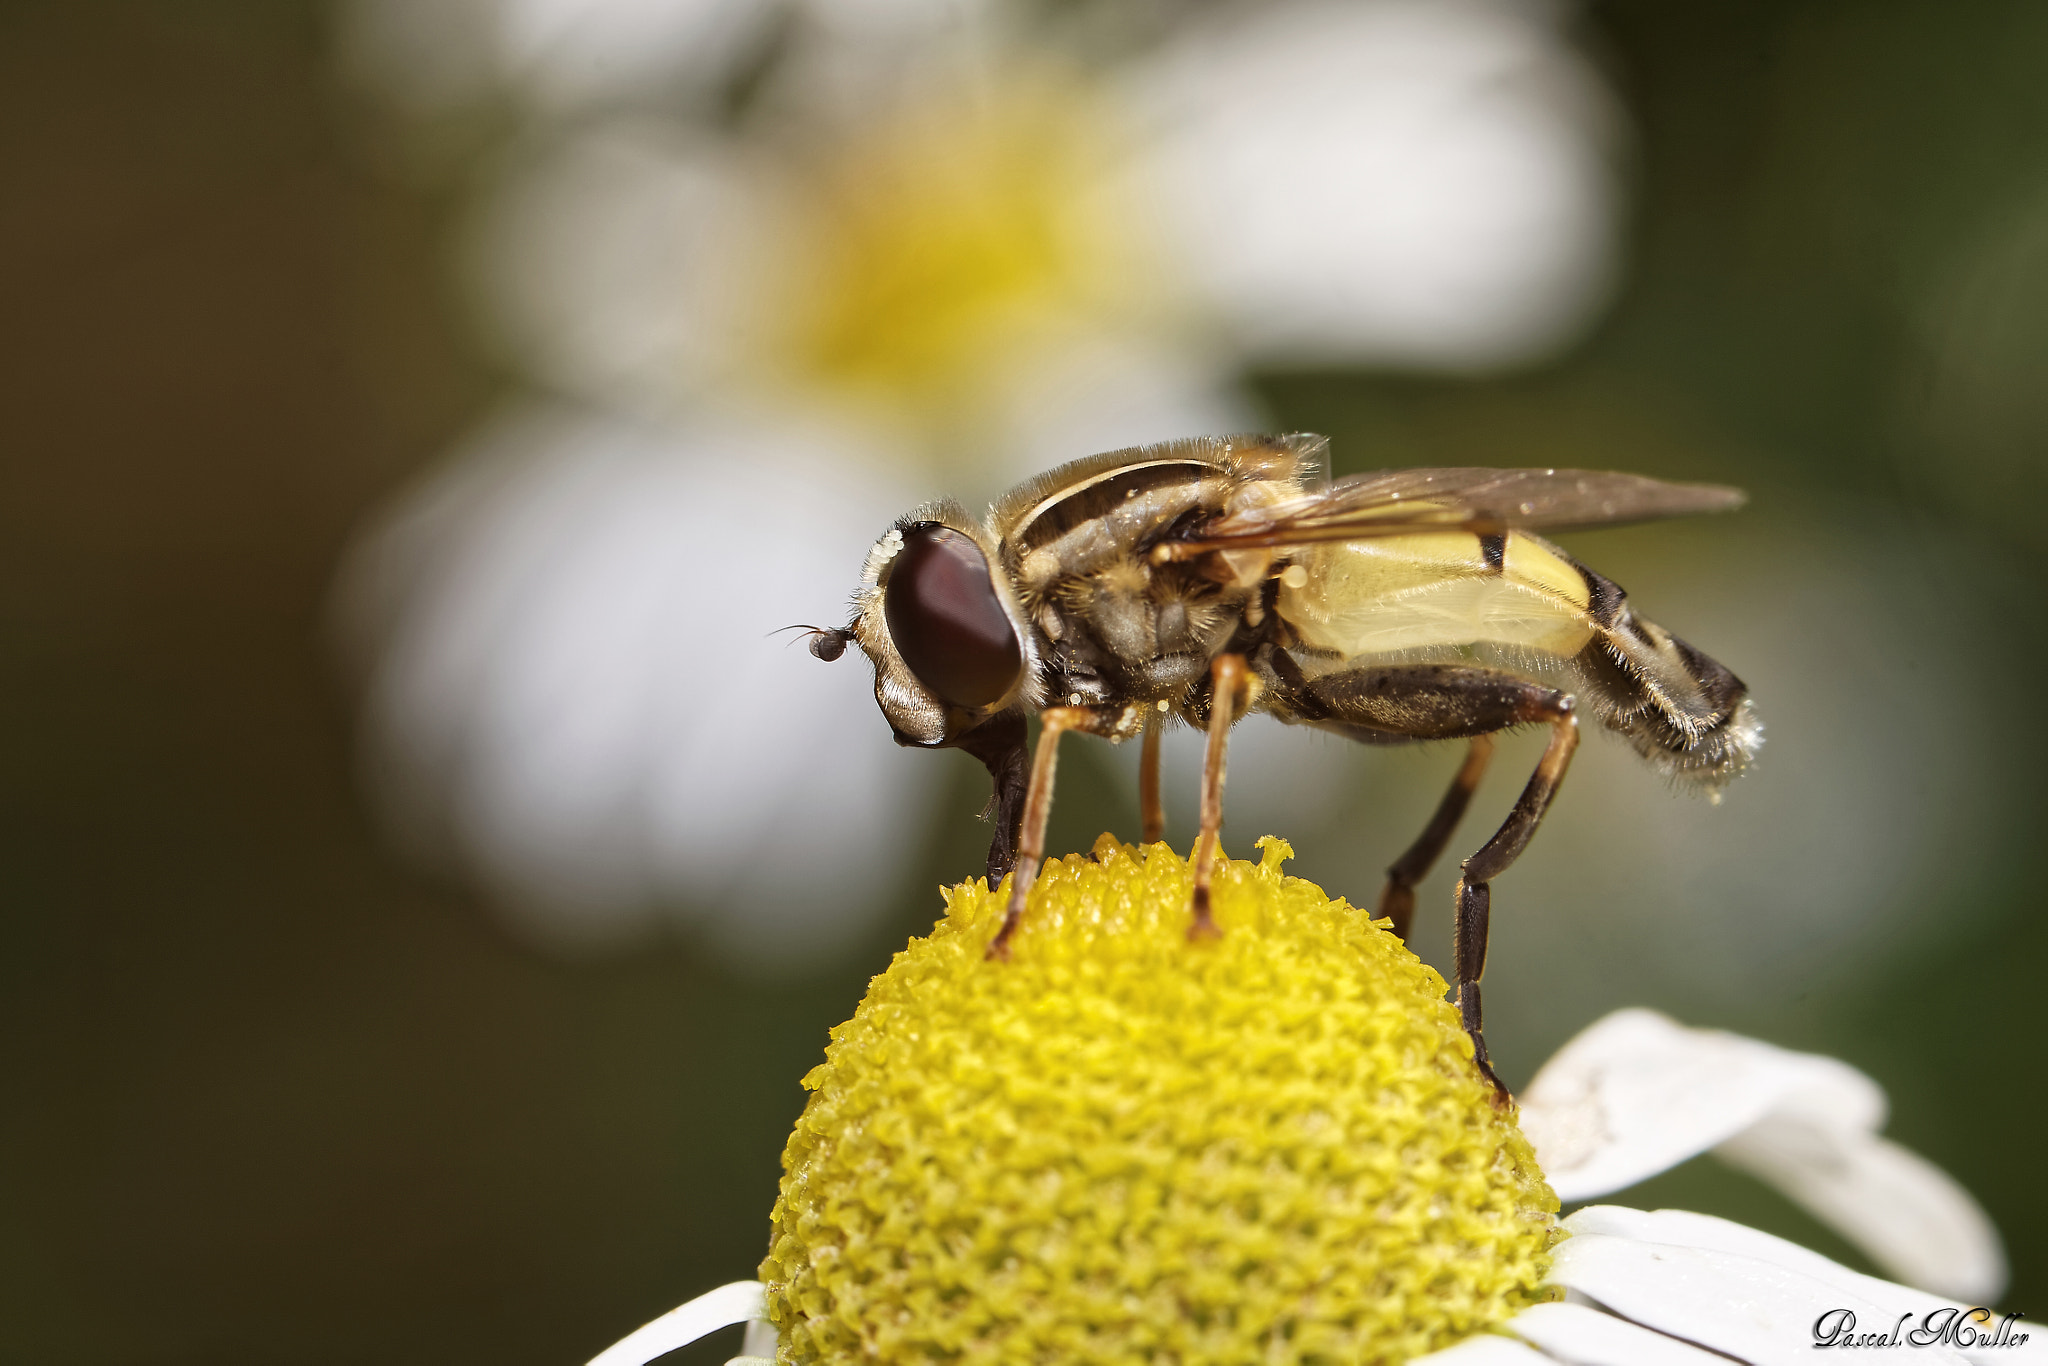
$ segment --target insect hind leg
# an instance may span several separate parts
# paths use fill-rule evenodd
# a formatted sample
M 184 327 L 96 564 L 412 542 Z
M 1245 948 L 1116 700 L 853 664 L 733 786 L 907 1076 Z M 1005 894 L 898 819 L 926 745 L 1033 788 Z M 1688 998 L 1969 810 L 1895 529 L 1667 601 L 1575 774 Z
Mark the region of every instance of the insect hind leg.
M 1483 1036 L 1479 980 L 1484 971 L 1490 914 L 1490 884 L 1525 848 L 1553 798 L 1579 739 L 1574 697 L 1504 671 L 1461 665 L 1415 665 L 1360 668 L 1307 679 L 1285 652 L 1276 652 L 1272 665 L 1283 682 L 1270 706 L 1285 719 L 1329 729 L 1361 741 L 1471 739 L 1475 745 L 1421 838 L 1392 866 L 1382 908 L 1412 911 L 1412 889 L 1448 842 L 1490 755 L 1490 735 L 1522 724 L 1543 723 L 1552 727 L 1551 740 L 1516 805 L 1493 837 L 1462 865 L 1456 900 L 1453 953 L 1457 1004 L 1474 1049 L 1474 1062 L 1504 1104 L 1509 1095 L 1491 1065 Z
M 1489 762 L 1495 745 L 1489 734 L 1472 737 L 1466 757 L 1427 826 L 1412 845 L 1387 869 L 1387 880 L 1378 906 L 1377 917 L 1391 920 L 1393 933 L 1405 941 L 1409 938 L 1415 904 L 1415 888 L 1428 873 L 1454 833 Z
M 1490 881 L 1508 868 L 1524 850 L 1551 803 L 1578 744 L 1579 732 L 1571 697 L 1561 696 L 1552 722 L 1552 737 L 1519 799 L 1495 835 L 1462 865 L 1457 891 L 1453 941 L 1453 960 L 1460 1017 L 1473 1043 L 1475 1064 L 1494 1088 L 1497 1102 L 1505 1105 L 1509 1093 L 1492 1068 L 1483 1036 L 1480 982 L 1485 966 L 1490 914 Z

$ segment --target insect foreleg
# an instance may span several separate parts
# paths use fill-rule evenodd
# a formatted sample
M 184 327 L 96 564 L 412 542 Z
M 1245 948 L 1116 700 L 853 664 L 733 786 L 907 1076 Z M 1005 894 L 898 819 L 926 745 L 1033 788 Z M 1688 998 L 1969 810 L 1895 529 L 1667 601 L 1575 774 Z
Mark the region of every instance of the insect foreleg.
M 1021 816 L 1019 837 L 1004 921 L 985 954 L 990 958 L 1008 958 L 1010 939 L 1021 919 L 1028 893 L 1041 863 L 1050 808 L 1059 737 L 1069 728 L 1093 728 L 1097 717 L 1086 708 L 1056 707 L 1041 713 L 1042 729 L 1032 763 Z
M 961 738 L 958 747 L 978 759 L 989 769 L 994 785 L 992 800 L 995 828 L 987 857 L 986 876 L 988 889 L 995 890 L 1013 867 L 1026 797 L 1030 760 L 1025 719 L 1019 710 L 1001 713 Z
M 1216 855 L 1219 849 L 1226 750 L 1230 728 L 1251 703 L 1254 681 L 1243 655 L 1228 653 L 1217 656 L 1211 664 L 1211 692 L 1200 808 L 1200 828 L 1194 850 L 1193 920 L 1188 931 L 1190 939 L 1214 937 L 1220 932 L 1214 924 L 1211 902 L 1211 884 Z

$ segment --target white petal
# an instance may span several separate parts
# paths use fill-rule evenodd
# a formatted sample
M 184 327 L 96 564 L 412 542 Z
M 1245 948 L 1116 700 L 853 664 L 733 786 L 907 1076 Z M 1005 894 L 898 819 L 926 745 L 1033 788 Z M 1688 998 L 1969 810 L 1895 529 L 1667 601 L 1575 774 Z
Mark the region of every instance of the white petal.
M 1626 1009 L 1606 1016 L 1572 1039 L 1541 1069 L 1520 1097 L 1521 1125 L 1536 1147 L 1546 1175 L 1562 1201 L 1576 1201 L 1620 1189 L 1709 1149 L 1759 1122 L 1781 1105 L 1812 1103 L 1841 1115 L 1845 1123 L 1872 1129 L 1883 1122 L 1883 1093 L 1863 1074 L 1833 1059 L 1791 1052 L 1725 1032 L 1689 1029 L 1652 1010 Z
M 757 45 L 777 8 L 751 0 L 351 0 L 341 7 L 341 42 L 349 64 L 409 110 L 429 114 L 477 102 L 498 89 L 510 88 L 547 111 L 562 111 L 597 101 L 657 93 L 668 101 L 710 94 L 720 77 Z
M 1887 1273 L 1906 1283 L 1978 1304 L 1993 1300 L 2006 1286 L 2007 1267 L 1998 1233 L 1976 1200 L 1949 1175 L 1919 1155 L 1872 1133 L 1808 1118 L 1777 1114 L 1715 1148 L 1716 1156 L 1776 1186 L 1858 1246 Z
M 1241 6 L 1187 32 L 1127 78 L 1133 107 L 1157 140 L 1135 177 L 1200 287 L 1254 354 L 1298 360 L 1386 361 L 1466 369 L 1510 363 L 1552 348 L 1574 334 L 1604 297 L 1612 263 L 1617 193 L 1605 155 L 1610 103 L 1591 69 L 1553 29 L 1542 8 L 1475 0 L 1385 0 L 1362 4 L 1301 0 L 1296 3 Z
M 1452 1346 L 1413 1360 L 1414 1366 L 1543 1366 L 1554 1358 L 1514 1339 L 1492 1334 L 1478 1334 Z
M 1037 16 L 1012 0 L 793 0 L 794 19 L 780 35 L 781 49 L 756 98 L 755 110 L 765 113 L 765 122 L 814 140 L 820 131 L 887 112 L 935 87 L 963 77 L 982 83 L 1028 46 Z
M 910 500 L 834 438 L 767 421 L 673 432 L 557 411 L 508 416 L 362 542 L 343 587 L 371 659 L 366 738 L 389 810 L 420 841 L 452 843 L 533 927 L 555 939 L 601 939 L 639 923 L 662 901 L 710 914 L 715 937 L 737 956 L 783 967 L 835 949 L 895 890 L 887 873 L 939 770 L 892 746 L 858 659 L 828 668 L 771 631 L 794 622 L 834 623 L 872 535 Z
M 629 94 L 674 96 L 712 83 L 750 52 L 774 20 L 774 7 L 747 0 L 498 0 L 497 46 L 506 74 L 545 106 L 564 108 Z
M 1522 1096 L 1521 1122 L 1561 1200 L 1576 1201 L 1618 1190 L 1709 1149 L 1780 1188 L 1902 1280 L 1950 1295 L 1987 1300 L 2003 1287 L 2006 1266 L 1995 1228 L 1968 1193 L 1925 1160 L 1875 1135 L 1885 1118 L 1885 1097 L 1873 1081 L 1839 1061 L 1790 1051 L 1718 1031 L 1688 1029 L 1652 1011 L 1616 1011 L 1574 1038 L 1538 1074 Z
M 1548 1303 L 1532 1306 L 1506 1323 L 1505 1330 L 1534 1344 L 1558 1360 L 1577 1366 L 1710 1366 L 1725 1365 L 1726 1358 L 1582 1304 Z
M 763 1319 L 756 1319 L 748 1323 L 742 1342 L 742 1358 L 766 1358 L 772 1361 L 777 1354 L 779 1343 L 779 1336 L 773 1324 Z
M 719 138 L 651 120 L 612 119 L 575 132 L 516 168 L 481 212 L 472 233 L 468 264 L 482 312 L 527 371 L 575 395 L 644 412 L 667 413 L 726 371 L 744 348 L 762 254 L 770 254 L 767 165 Z
M 1872 1329 L 1888 1328 L 1894 1322 L 1876 1302 L 1778 1264 L 1710 1249 L 1654 1243 L 1590 1232 L 1576 1232 L 1556 1250 L 1550 1280 L 1582 1293 L 1613 1312 L 1648 1327 L 1759 1366 L 1790 1366 L 1811 1361 L 1815 1321 L 1829 1311 L 1847 1308 Z M 1933 1345 L 1915 1360 L 1961 1366 L 1964 1357 Z
M 1730 1221 L 1687 1211 L 1665 1210 L 1646 1212 L 1615 1206 L 1588 1206 L 1563 1221 L 1574 1236 L 1565 1246 L 1585 1235 L 1708 1251 L 1775 1266 L 1878 1308 L 1882 1320 L 1860 1322 L 1858 1331 L 1882 1331 L 1906 1313 L 1919 1318 L 1943 1307 L 1966 1310 L 1977 1307 L 1977 1301 L 1958 1302 L 1854 1271 L 1795 1243 Z M 1961 1349 L 1964 1358 L 1973 1362 L 2048 1362 L 2048 1334 L 2035 1334 L 2025 1345 Z
M 712 1290 L 650 1322 L 591 1359 L 587 1366 L 641 1366 L 724 1327 L 765 1318 L 765 1287 L 757 1281 L 735 1282 Z

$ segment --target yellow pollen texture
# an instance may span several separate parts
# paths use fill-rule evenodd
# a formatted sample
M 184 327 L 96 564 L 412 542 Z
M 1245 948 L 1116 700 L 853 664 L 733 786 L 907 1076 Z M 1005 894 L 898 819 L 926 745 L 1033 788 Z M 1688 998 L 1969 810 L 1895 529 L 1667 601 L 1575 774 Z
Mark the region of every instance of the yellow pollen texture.
M 1223 861 L 1215 883 L 1220 939 L 1189 942 L 1190 865 L 1162 844 L 1136 850 L 1104 836 L 1093 853 L 1046 864 L 1007 962 L 984 958 L 1004 904 L 977 880 L 947 891 L 947 916 L 896 957 L 803 1083 L 812 1094 L 788 1144 L 764 1279 L 784 1363 L 1399 1363 L 1493 1326 L 1536 1299 L 1558 1233 L 1557 1204 L 1509 1110 L 1496 1108 L 1437 974 L 1367 914 L 1282 871 L 1287 844 L 1263 839 L 1261 862 Z

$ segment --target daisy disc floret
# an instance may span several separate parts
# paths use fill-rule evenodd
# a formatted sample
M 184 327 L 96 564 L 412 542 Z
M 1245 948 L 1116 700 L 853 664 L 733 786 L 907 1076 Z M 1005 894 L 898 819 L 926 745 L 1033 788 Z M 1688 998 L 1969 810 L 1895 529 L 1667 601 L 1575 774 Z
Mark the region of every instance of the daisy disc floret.
M 895 958 L 805 1082 L 812 1096 L 788 1144 L 763 1279 L 783 1362 L 1402 1362 L 1499 1324 L 1539 1298 L 1558 1232 L 1557 1204 L 1509 1110 L 1495 1104 L 1437 974 L 1366 913 L 1281 870 L 1292 849 L 1269 837 L 1260 862 L 1225 861 L 1215 881 L 1219 939 L 1189 942 L 1190 865 L 1162 844 L 1136 850 L 1104 837 L 1093 854 L 1047 863 L 1007 962 L 984 957 L 1005 902 L 976 881 L 949 890 L 945 919 Z

